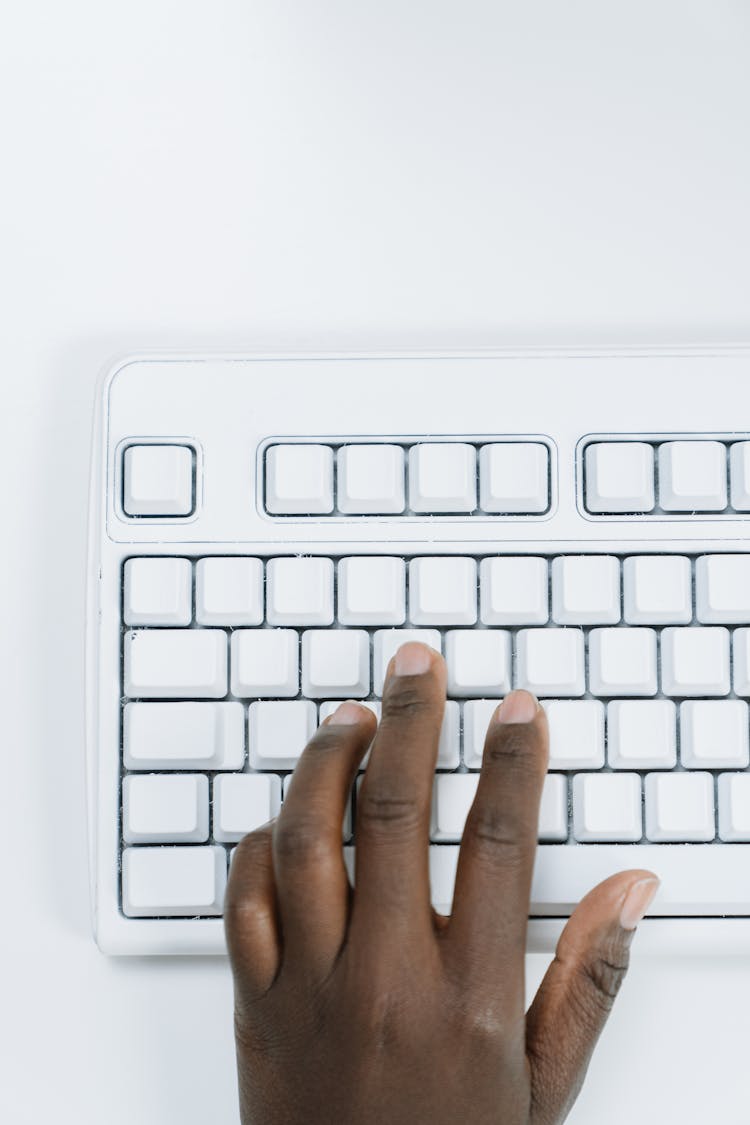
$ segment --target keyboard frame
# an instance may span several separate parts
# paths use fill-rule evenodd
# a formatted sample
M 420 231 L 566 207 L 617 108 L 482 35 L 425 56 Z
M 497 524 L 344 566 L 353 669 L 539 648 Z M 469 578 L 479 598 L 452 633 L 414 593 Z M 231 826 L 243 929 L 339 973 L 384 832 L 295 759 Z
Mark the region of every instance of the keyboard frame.
M 547 349 L 393 355 L 349 354 L 227 356 L 164 354 L 130 355 L 103 373 L 96 388 L 90 481 L 86 643 L 86 739 L 89 869 L 95 938 L 101 950 L 111 954 L 222 954 L 225 948 L 222 919 L 136 919 L 123 916 L 119 903 L 121 570 L 124 559 L 136 554 L 203 556 L 212 554 L 281 555 L 299 551 L 333 557 L 346 553 L 419 554 L 650 553 L 737 552 L 750 542 L 750 517 L 697 517 L 700 536 L 690 535 L 692 518 L 670 515 L 667 522 L 648 515 L 640 526 L 649 534 L 628 541 L 638 516 L 592 516 L 575 507 L 580 487 L 580 464 L 564 488 L 552 480 L 552 512 L 542 517 L 441 517 L 439 527 L 429 519 L 395 517 L 403 528 L 388 543 L 370 537 L 392 523 L 390 517 L 272 517 L 259 511 L 255 534 L 262 527 L 267 538 L 190 539 L 198 531 L 204 497 L 199 490 L 194 513 L 184 521 L 121 521 L 109 482 L 117 479 L 117 453 L 123 441 L 111 424 L 111 393 L 118 381 L 135 379 L 141 398 L 163 371 L 168 385 L 174 372 L 186 381 L 256 376 L 272 387 L 284 409 L 284 396 L 267 377 L 281 370 L 281 380 L 318 380 L 318 403 L 307 393 L 310 437 L 342 441 L 341 416 L 332 420 L 325 411 L 325 384 L 345 388 L 351 369 L 393 368 L 396 384 L 410 368 L 417 387 L 426 384 L 434 398 L 453 393 L 452 377 L 456 370 L 467 371 L 468 390 L 482 386 L 485 373 L 512 375 L 530 364 L 555 386 L 567 375 L 596 391 L 605 372 L 618 374 L 617 386 L 648 392 L 660 419 L 669 407 L 669 394 L 681 386 L 681 364 L 710 376 L 711 395 L 719 394 L 724 379 L 733 396 L 723 412 L 742 417 L 743 400 L 750 422 L 750 344 L 724 347 L 645 349 Z M 712 918 L 647 918 L 639 929 L 640 950 L 658 953 L 745 952 L 750 946 L 750 917 Z M 560 475 L 569 457 L 595 435 L 718 436 L 747 437 L 746 432 L 723 430 L 713 422 L 721 410 L 698 402 L 694 409 L 706 428 L 656 425 L 645 431 L 626 423 L 608 430 L 602 422 L 619 420 L 621 411 L 604 403 L 592 409 L 599 425 L 568 425 L 578 435 L 563 449 L 550 427 L 539 424 L 503 427 L 502 436 L 527 433 L 550 438 Z M 529 920 L 528 951 L 551 952 L 567 919 L 537 918 Z M 544 539 L 560 506 L 572 501 L 582 537 Z M 253 456 L 257 464 L 258 446 L 280 433 L 293 433 L 277 414 L 277 425 L 257 434 Z M 162 435 L 194 446 L 202 467 L 204 451 L 198 437 L 175 430 Z M 459 426 L 453 438 L 477 441 L 486 436 Z M 159 433 L 127 433 L 127 440 L 157 440 Z M 653 369 L 662 369 L 668 392 L 653 382 Z M 258 492 L 247 474 L 248 506 Z M 579 403 L 582 387 L 568 390 L 568 396 Z M 393 425 L 389 426 L 369 432 L 388 435 Z M 524 539 L 511 535 L 522 526 Z M 677 412 L 686 417 L 684 401 Z

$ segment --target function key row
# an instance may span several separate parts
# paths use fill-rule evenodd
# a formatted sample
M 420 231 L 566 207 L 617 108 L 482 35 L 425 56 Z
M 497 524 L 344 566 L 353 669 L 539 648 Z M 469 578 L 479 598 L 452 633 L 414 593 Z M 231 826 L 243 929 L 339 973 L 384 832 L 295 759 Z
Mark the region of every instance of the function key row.
M 408 446 L 381 442 L 339 445 L 303 443 L 271 445 L 265 452 L 265 507 L 270 515 L 416 515 L 542 515 L 550 509 L 550 455 L 546 443 L 531 441 L 514 441 L 477 444 L 455 441 L 416 443 Z
M 210 557 L 193 562 L 187 558 L 142 557 L 126 560 L 123 577 L 123 622 L 128 626 L 256 626 L 331 626 L 335 621 L 344 626 L 458 625 L 534 626 L 553 622 L 560 625 L 686 625 L 695 620 L 703 624 L 750 624 L 750 554 L 712 554 L 697 557 L 694 570 L 690 557 L 677 555 L 643 555 L 621 558 L 609 555 L 533 556 L 494 556 L 478 560 L 459 556 L 426 556 L 409 559 L 387 556 L 353 556 L 334 560 L 323 557 L 282 557 L 276 558 Z
M 596 441 L 586 445 L 584 457 L 584 503 L 586 511 L 595 515 L 637 514 L 745 514 L 750 512 L 750 441 L 728 443 L 710 439 L 651 442 L 634 440 L 622 441 Z

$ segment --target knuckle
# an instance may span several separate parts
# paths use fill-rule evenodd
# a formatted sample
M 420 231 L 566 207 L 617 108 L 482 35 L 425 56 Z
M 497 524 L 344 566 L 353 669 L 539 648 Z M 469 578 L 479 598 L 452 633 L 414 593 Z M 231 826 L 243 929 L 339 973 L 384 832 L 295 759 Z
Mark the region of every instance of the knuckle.
M 360 826 L 375 832 L 399 830 L 405 831 L 415 828 L 421 820 L 420 805 L 415 796 L 398 792 L 392 792 L 381 789 L 364 788 L 357 802 L 357 819 Z
M 610 1011 L 624 981 L 628 968 L 629 960 L 628 951 L 621 946 L 612 945 L 593 952 L 581 962 L 580 971 L 586 983 L 590 1002 L 594 1004 L 598 1010 L 606 1013 Z
M 434 705 L 431 699 L 421 690 L 407 679 L 399 677 L 388 684 L 382 703 L 382 715 L 381 726 L 390 722 L 411 722 L 419 719 L 431 710 Z
M 318 862 L 327 857 L 329 850 L 328 841 L 321 831 L 319 823 L 308 818 L 297 817 L 286 821 L 282 816 L 277 823 L 274 835 L 274 854 L 282 862 L 297 864 L 302 861 L 311 862 Z
M 347 740 L 346 734 L 354 729 L 354 727 L 321 725 L 317 730 L 308 744 L 307 749 L 319 755 L 328 754 L 340 750 Z
M 520 868 L 525 861 L 529 851 L 525 833 L 515 821 L 510 819 L 507 813 L 496 807 L 490 806 L 478 806 L 469 816 L 466 828 L 466 836 L 470 839 L 473 852 L 480 858 L 511 869 Z
M 520 725 L 498 726 L 487 740 L 486 755 L 489 763 L 498 763 L 518 769 L 534 770 L 537 764 L 536 739 L 528 725 Z

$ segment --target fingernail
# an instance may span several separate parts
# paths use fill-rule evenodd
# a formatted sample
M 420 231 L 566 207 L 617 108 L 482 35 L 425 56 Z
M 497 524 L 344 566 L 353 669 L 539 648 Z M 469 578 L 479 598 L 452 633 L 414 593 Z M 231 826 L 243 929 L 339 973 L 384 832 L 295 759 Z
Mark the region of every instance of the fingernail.
M 660 885 L 660 881 L 657 877 L 653 876 L 638 881 L 631 886 L 627 894 L 620 913 L 620 924 L 623 929 L 630 931 L 634 930 L 644 917 L 656 894 Z
M 393 674 L 400 676 L 411 676 L 424 674 L 429 670 L 432 660 L 432 650 L 422 643 L 416 642 L 410 642 L 401 646 L 396 653 L 393 662 Z
M 360 723 L 368 717 L 369 713 L 368 709 L 353 701 L 347 701 L 340 704 L 333 713 L 324 720 L 324 725 L 352 725 Z
M 535 696 L 530 692 L 521 689 L 510 692 L 495 711 L 494 721 L 500 723 L 528 723 L 534 720 L 540 706 Z

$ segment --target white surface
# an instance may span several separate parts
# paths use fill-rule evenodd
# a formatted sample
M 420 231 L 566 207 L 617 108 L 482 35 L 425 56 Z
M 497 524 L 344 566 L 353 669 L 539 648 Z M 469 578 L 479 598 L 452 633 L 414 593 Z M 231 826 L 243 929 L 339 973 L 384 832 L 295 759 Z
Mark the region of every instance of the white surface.
M 305 3 L 133 2 L 123 15 L 89 0 L 41 1 L 13 9 L 0 44 L 0 92 L 5 164 L 0 212 L 3 410 L 0 415 L 5 531 L 0 563 L 5 599 L 2 648 L 4 781 L 0 801 L 5 838 L 21 840 L 22 861 L 3 865 L 6 900 L 17 904 L 0 937 L 5 1034 L 0 1114 L 19 1125 L 54 1119 L 65 1125 L 194 1125 L 236 1123 L 230 984 L 225 963 L 208 959 L 116 962 L 101 957 L 89 936 L 83 786 L 82 636 L 88 436 L 94 374 L 113 356 L 139 347 L 478 346 L 511 342 L 724 340 L 750 337 L 750 157 L 744 140 L 750 124 L 747 8 L 729 0 L 612 6 L 496 3 Z M 718 1121 L 745 1123 L 749 959 L 642 959 L 636 958 L 571 1121 L 575 1125 Z M 529 959 L 529 989 L 538 982 L 544 959 Z

